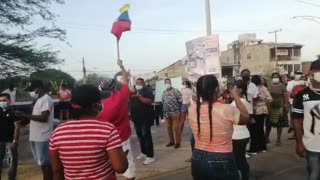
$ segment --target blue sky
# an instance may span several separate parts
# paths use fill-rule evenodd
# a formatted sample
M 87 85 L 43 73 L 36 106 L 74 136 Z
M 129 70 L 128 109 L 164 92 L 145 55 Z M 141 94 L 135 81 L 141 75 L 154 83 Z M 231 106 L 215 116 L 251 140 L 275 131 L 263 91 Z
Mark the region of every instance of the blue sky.
M 54 43 L 54 48 L 61 51 L 60 56 L 65 59 L 65 63 L 59 67 L 77 78 L 81 78 L 81 58 L 85 57 L 88 70 L 103 74 L 107 71 L 111 74 L 118 70 L 116 63 L 116 39 L 110 32 L 112 24 L 119 14 L 118 10 L 125 3 L 131 3 L 130 15 L 132 22 L 132 31 L 124 34 L 121 40 L 121 57 L 128 68 L 132 69 L 133 73 L 150 72 L 154 70 L 159 70 L 186 55 L 185 42 L 192 39 L 205 35 L 205 23 L 204 0 L 116 0 L 66 0 L 66 4 L 62 6 L 56 6 L 51 9 L 58 14 L 57 23 L 60 27 L 67 30 L 67 40 L 71 45 L 71 47 L 63 43 Z M 211 2 L 213 31 L 220 34 L 220 45 L 222 50 L 226 49 L 226 45 L 237 38 L 238 34 L 247 33 L 257 33 L 258 38 L 267 41 L 273 41 L 274 37 L 268 32 L 281 27 L 284 31 L 279 34 L 279 42 L 295 42 L 305 45 L 302 53 L 304 60 L 313 60 L 316 54 L 320 54 L 320 24 L 300 19 L 290 19 L 294 16 L 305 15 L 320 16 L 319 12 L 320 8 L 301 3 L 295 0 L 215 0 Z M 320 4 L 317 0 L 306 0 L 307 2 Z

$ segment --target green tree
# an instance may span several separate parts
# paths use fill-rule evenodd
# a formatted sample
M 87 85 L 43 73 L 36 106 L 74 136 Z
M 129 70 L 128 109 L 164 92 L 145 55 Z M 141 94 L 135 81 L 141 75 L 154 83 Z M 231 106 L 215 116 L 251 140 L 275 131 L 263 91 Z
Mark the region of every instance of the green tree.
M 49 44 L 47 44 L 41 47 L 40 45 L 35 43 L 35 41 L 44 38 L 56 39 L 61 41 L 65 40 L 66 32 L 55 25 L 55 19 L 56 15 L 49 9 L 50 5 L 55 4 L 63 4 L 65 0 L 1 0 L 0 3 L 0 76 L 5 77 L 16 75 L 27 74 L 35 70 L 42 70 L 52 65 L 57 64 L 63 61 L 57 57 L 58 52 L 53 50 Z M 46 26 L 41 26 L 42 22 Z M 37 21 L 37 24 L 33 23 Z
M 35 72 L 30 75 L 30 80 L 35 80 L 33 79 L 42 80 L 44 83 L 49 89 L 51 91 L 55 94 L 57 90 L 57 87 L 54 86 L 59 85 L 62 83 L 60 82 L 67 83 L 69 87 L 69 88 L 73 88 L 75 86 L 76 80 L 70 75 L 60 70 L 52 69 L 46 69 L 48 70 L 39 71 Z
M 98 86 L 102 80 L 106 79 L 106 77 L 98 74 L 96 73 L 91 73 L 93 74 L 88 74 L 86 80 L 86 84 L 90 84 L 93 85 Z M 84 84 L 83 79 L 82 79 L 77 83 L 80 84 Z

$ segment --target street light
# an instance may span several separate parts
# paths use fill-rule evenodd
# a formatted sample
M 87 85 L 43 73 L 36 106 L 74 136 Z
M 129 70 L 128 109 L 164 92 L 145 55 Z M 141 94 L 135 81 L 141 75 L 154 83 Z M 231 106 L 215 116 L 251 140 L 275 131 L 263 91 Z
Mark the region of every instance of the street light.
M 283 31 L 282 29 L 277 29 L 279 30 L 276 30 L 268 33 L 276 35 L 275 36 L 275 42 L 274 46 L 275 50 L 275 56 L 276 66 L 275 70 L 277 71 L 279 67 L 278 60 L 277 44 L 278 36 L 277 38 L 277 33 Z
M 295 16 L 291 18 L 294 19 L 300 19 L 298 18 L 303 19 L 315 22 L 316 23 L 320 24 L 320 17 L 314 16 Z
M 208 35 L 208 36 L 212 34 L 211 19 L 211 15 L 210 4 L 210 0 L 205 0 L 206 17 L 207 35 Z

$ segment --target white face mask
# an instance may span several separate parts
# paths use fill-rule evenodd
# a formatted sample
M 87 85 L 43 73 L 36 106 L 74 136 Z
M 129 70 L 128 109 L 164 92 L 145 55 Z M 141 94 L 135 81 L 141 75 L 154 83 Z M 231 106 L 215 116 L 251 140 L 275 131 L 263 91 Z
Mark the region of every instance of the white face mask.
M 33 91 L 29 93 L 30 97 L 34 99 L 37 99 L 39 97 L 39 93 L 38 95 L 35 91 Z
M 278 78 L 273 78 L 272 81 L 273 84 L 276 84 L 280 83 L 280 79 Z
M 317 82 L 320 83 L 320 73 L 314 73 L 313 75 L 313 79 Z
M 10 105 L 9 104 L 8 102 L 0 102 L 0 108 L 4 109 L 8 109 L 6 108 Z
M 143 87 L 144 86 L 136 85 L 136 90 L 138 90 L 138 91 L 142 89 Z
M 171 84 L 165 84 L 166 89 L 170 89 L 171 88 Z

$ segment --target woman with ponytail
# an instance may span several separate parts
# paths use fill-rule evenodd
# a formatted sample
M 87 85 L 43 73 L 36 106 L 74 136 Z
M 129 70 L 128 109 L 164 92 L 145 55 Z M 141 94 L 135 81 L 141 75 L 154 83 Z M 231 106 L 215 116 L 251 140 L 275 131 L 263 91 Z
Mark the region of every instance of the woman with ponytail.
M 233 125 L 244 124 L 249 123 L 249 114 L 245 106 L 242 102 L 239 95 L 237 86 L 231 92 L 235 102 L 236 107 L 227 104 L 223 104 L 217 101 L 217 97 L 219 96 L 219 86 L 217 78 L 213 75 L 206 75 L 199 78 L 196 88 L 197 90 L 197 103 L 192 105 L 190 108 L 190 115 L 189 120 L 195 139 L 195 148 L 192 157 L 192 173 L 194 180 L 238 180 L 239 178 L 236 162 L 233 153 L 232 139 L 233 129 Z

